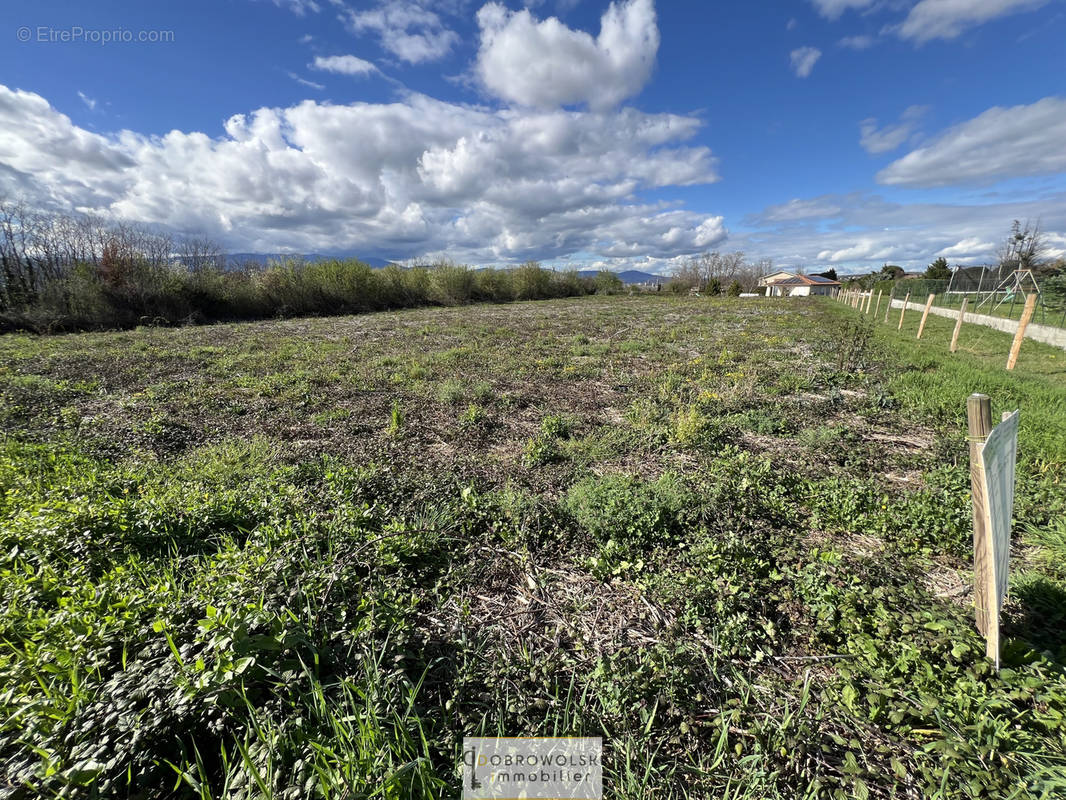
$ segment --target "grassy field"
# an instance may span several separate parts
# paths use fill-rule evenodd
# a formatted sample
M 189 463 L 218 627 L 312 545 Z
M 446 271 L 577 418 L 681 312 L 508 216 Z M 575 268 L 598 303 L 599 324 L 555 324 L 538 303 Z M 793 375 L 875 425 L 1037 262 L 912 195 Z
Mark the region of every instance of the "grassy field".
M 0 588 L 0 797 L 458 797 L 457 749 L 464 734 L 604 736 L 606 796 L 621 798 L 1063 797 L 1066 781 L 1066 352 L 1027 342 L 1016 374 L 1003 372 L 1009 336 L 967 325 L 960 354 L 947 355 L 952 321 L 932 317 L 922 342 L 914 342 L 915 313 L 901 334 L 828 300 L 758 301 L 644 296 L 411 310 L 359 316 L 0 340 Z M 970 506 L 964 403 L 972 390 L 991 394 L 995 412 L 1022 407 L 1020 470 L 1003 670 L 995 674 L 972 623 Z

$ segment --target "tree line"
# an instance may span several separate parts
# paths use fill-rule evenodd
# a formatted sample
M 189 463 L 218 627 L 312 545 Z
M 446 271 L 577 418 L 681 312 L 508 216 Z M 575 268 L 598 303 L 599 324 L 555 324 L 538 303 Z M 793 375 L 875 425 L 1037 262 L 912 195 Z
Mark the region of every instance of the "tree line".
M 695 290 L 702 294 L 738 296 L 743 293 L 757 293 L 761 279 L 773 272 L 772 259 L 761 259 L 757 261 L 748 261 L 743 250 L 725 254 L 716 251 L 692 257 L 680 263 L 674 270 L 671 280 L 667 285 L 668 289 L 676 293 L 686 293 Z
M 450 263 L 374 269 L 352 258 L 315 261 L 292 259 L 270 263 L 228 264 L 220 245 L 202 236 L 178 237 L 146 226 L 111 222 L 88 215 L 45 213 L 0 197 L 0 330 L 55 331 L 122 328 L 145 324 L 171 325 L 293 316 L 343 314 L 417 306 L 541 299 L 620 291 L 624 287 L 618 276 L 605 270 L 592 277 L 545 269 L 533 261 L 513 269 L 474 269 Z

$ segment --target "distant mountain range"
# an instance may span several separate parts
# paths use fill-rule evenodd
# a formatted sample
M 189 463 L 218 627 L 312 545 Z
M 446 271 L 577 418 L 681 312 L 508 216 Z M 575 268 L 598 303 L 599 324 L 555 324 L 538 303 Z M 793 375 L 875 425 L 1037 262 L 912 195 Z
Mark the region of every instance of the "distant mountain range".
M 305 254 L 283 253 L 228 253 L 226 257 L 228 265 L 238 266 L 250 263 L 265 265 L 269 263 L 294 259 L 313 262 L 338 258 L 354 258 L 354 256 L 334 256 L 316 253 Z M 394 262 L 379 258 L 369 257 L 358 257 L 358 260 L 376 269 L 385 267 Z
M 637 270 L 628 270 L 616 273 L 623 283 L 628 285 L 632 284 L 653 283 L 666 283 L 669 279 L 668 277 L 649 273 Z M 581 270 L 578 274 L 583 277 L 594 277 L 598 274 L 596 270 Z
M 334 256 L 316 253 L 304 254 L 282 253 L 230 253 L 226 255 L 227 266 L 237 267 L 251 263 L 261 265 L 291 259 L 296 259 L 312 262 L 340 258 L 355 258 L 375 269 L 380 269 L 396 262 L 385 259 L 372 257 Z M 663 283 L 669 280 L 667 277 L 637 270 L 625 270 L 617 274 L 624 284 Z M 597 270 L 580 270 L 579 275 L 583 277 L 596 277 Z

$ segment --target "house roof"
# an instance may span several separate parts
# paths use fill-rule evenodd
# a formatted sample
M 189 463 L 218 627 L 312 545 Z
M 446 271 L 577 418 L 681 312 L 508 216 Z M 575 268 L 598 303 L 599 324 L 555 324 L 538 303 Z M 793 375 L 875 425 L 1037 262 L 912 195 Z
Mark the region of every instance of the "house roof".
M 840 285 L 839 281 L 836 281 L 820 276 L 794 275 L 789 277 L 769 281 L 767 285 L 786 286 L 809 286 L 816 285 L 835 286 Z
M 765 286 L 783 278 L 792 277 L 796 274 L 783 270 L 761 277 L 759 280 L 759 286 Z

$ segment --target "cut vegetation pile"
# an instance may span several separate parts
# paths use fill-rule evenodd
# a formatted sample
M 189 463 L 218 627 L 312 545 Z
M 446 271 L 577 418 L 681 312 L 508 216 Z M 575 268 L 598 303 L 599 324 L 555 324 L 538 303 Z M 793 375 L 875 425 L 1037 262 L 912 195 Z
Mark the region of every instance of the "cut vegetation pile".
M 638 297 L 579 299 L 161 330 L 0 339 L 0 591 L 0 796 L 396 797 L 459 796 L 458 747 L 463 735 L 591 735 L 605 739 L 605 791 L 611 797 L 1057 797 L 1066 789 L 1066 355 L 1029 342 L 1016 375 L 1002 373 L 1003 333 L 977 331 L 960 354 L 867 326 L 853 311 L 827 301 L 780 302 Z M 994 674 L 972 621 L 970 503 L 963 403 L 972 390 L 991 394 L 996 410 L 1023 408 L 1016 535 L 1002 672 Z

